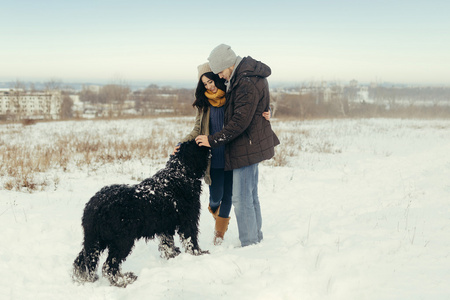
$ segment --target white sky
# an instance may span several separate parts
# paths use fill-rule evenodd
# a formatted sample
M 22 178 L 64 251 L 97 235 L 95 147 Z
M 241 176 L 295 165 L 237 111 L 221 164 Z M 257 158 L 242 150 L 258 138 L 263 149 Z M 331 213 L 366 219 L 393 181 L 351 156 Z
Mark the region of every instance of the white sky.
M 0 80 L 46 80 L 54 78 L 66 81 L 109 81 L 118 77 L 128 81 L 155 82 L 186 82 L 196 85 L 197 65 L 207 61 L 210 51 L 220 43 L 228 43 L 239 56 L 249 55 L 268 64 L 272 69 L 271 82 L 300 82 L 314 80 L 337 80 L 343 82 L 355 79 L 361 82 L 378 81 L 424 84 L 450 84 L 450 0 L 413 1 L 374 0 L 264 1 L 181 1 L 145 1 L 101 0 L 55 1 L 54 0 L 2 1 L 0 21 Z

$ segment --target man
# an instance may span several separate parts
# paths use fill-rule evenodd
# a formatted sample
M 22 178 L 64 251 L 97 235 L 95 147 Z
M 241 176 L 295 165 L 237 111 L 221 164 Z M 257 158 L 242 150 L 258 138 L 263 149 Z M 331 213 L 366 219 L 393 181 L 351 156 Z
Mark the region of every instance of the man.
M 258 243 L 263 239 L 261 210 L 258 195 L 258 165 L 261 161 L 272 158 L 274 154 L 274 147 L 279 144 L 279 140 L 272 130 L 270 122 L 263 117 L 263 113 L 269 109 L 270 97 L 268 83 L 266 78 L 271 74 L 271 69 L 263 63 L 255 60 L 249 56 L 242 58 L 236 55 L 229 45 L 221 44 L 212 50 L 208 60 L 212 71 L 220 77 L 225 79 L 227 87 L 223 129 L 213 135 L 201 135 L 196 138 L 197 143 L 202 146 L 206 146 L 214 148 L 225 145 L 225 170 L 233 170 L 233 185 L 232 198 L 238 226 L 240 242 L 243 247 L 249 245 Z

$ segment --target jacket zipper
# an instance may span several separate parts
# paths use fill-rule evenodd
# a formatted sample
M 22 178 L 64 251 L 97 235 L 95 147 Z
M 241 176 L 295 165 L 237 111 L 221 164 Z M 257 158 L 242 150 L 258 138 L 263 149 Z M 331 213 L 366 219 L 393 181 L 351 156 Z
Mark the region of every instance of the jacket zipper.
M 247 130 L 245 131 L 247 135 L 249 140 L 249 144 L 252 145 L 252 140 L 250 135 Z

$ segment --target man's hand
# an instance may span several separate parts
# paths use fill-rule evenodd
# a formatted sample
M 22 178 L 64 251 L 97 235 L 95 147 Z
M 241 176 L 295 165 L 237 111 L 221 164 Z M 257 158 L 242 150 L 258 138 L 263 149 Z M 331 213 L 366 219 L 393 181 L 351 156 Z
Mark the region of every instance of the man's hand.
M 211 147 L 208 140 L 208 136 L 204 135 L 200 135 L 198 136 L 197 136 L 195 140 L 198 145 L 201 146 Z

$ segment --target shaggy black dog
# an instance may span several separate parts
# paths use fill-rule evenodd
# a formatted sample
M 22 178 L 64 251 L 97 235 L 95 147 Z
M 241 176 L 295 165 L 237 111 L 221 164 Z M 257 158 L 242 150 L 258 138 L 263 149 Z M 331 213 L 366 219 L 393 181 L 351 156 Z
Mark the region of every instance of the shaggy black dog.
M 178 152 L 171 156 L 165 167 L 149 178 L 136 185 L 113 185 L 105 187 L 95 194 L 86 205 L 82 219 L 82 226 L 84 230 L 84 237 L 83 248 L 74 262 L 73 279 L 78 282 L 94 282 L 99 278 L 96 274 L 99 257 L 104 250 L 108 248 L 108 256 L 102 268 L 102 274 L 115 286 L 124 287 L 138 279 L 133 273 L 121 273 L 121 264 L 131 252 L 136 240 L 143 238 L 147 240 L 158 237 L 160 241 L 159 248 L 162 257 L 168 259 L 176 256 L 180 253 L 180 249 L 174 245 L 174 236 L 177 232 L 187 253 L 198 255 L 208 252 L 200 250 L 197 239 L 200 210 L 201 179 L 208 165 L 209 147 L 200 147 L 193 141 L 182 143 Z

